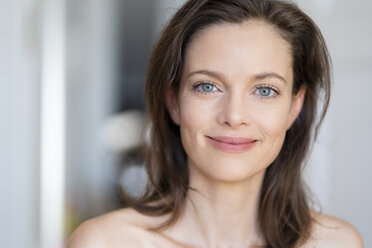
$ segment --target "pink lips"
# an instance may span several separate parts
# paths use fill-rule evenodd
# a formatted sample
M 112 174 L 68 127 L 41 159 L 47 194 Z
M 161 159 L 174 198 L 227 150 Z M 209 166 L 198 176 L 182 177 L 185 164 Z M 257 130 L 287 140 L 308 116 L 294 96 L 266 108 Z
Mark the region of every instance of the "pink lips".
M 225 152 L 236 153 L 240 153 L 246 151 L 250 149 L 256 144 L 257 140 L 245 138 L 237 137 L 218 136 L 216 137 L 207 136 L 209 142 L 216 148 L 220 150 Z

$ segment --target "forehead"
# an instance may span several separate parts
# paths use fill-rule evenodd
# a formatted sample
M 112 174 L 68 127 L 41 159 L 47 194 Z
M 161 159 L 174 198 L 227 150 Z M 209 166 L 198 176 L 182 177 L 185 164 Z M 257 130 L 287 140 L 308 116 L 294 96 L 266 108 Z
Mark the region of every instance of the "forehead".
M 226 23 L 211 25 L 196 34 L 186 51 L 183 71 L 183 75 L 191 71 L 203 69 L 208 69 L 218 71 L 223 73 L 227 76 L 248 76 L 255 73 L 272 72 L 278 73 L 284 77 L 289 81 L 292 81 L 292 59 L 291 48 L 288 42 L 284 40 L 277 29 L 263 21 L 256 20 L 237 24 Z

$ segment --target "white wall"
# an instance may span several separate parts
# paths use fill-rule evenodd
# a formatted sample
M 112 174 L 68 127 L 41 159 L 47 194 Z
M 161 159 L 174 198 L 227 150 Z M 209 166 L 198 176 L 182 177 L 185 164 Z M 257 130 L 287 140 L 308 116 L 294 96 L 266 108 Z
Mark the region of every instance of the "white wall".
M 37 31 L 38 16 L 30 1 L 22 0 L 14 0 L 10 1 L 0 1 L 0 120 L 0 207 L 0 247 L 20 248 L 27 247 L 36 248 L 38 241 L 38 190 L 39 120 L 39 94 L 38 90 L 39 80 L 39 60 L 38 53 L 39 45 L 36 35 Z
M 372 139 L 372 110 L 370 102 L 370 98 L 372 91 L 372 34 L 371 30 L 372 22 L 372 1 L 355 0 L 351 2 L 347 0 L 316 0 L 310 1 L 300 0 L 299 4 L 317 23 L 323 32 L 333 60 L 334 74 L 332 97 L 327 119 L 322 131 L 320 139 L 316 146 L 313 158 L 310 162 L 307 176 L 311 186 L 319 197 L 324 212 L 344 219 L 353 224 L 361 233 L 364 239 L 366 247 L 372 247 L 372 232 L 370 228 L 370 222 L 372 218 L 372 199 L 370 191 L 372 184 L 370 178 L 372 171 L 372 147 L 370 143 Z

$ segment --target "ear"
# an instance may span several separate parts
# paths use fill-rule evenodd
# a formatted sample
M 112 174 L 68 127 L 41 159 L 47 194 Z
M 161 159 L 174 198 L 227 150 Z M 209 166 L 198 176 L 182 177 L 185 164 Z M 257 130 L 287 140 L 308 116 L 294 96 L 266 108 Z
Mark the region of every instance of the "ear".
M 306 92 L 306 88 L 304 87 L 305 86 L 301 87 L 297 94 L 294 97 L 293 95 L 291 106 L 290 115 L 288 120 L 287 129 L 287 131 L 291 127 L 293 123 L 296 119 L 300 113 L 302 109 L 303 104 Z
M 167 109 L 173 121 L 176 125 L 179 125 L 180 123 L 180 114 L 177 96 L 174 90 L 173 89 L 169 89 L 166 94 L 166 103 Z

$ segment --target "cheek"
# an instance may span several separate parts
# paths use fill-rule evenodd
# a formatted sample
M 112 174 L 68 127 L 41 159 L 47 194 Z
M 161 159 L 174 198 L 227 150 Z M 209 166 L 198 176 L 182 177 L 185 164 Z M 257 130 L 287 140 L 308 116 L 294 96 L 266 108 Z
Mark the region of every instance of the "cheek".
M 283 106 L 278 107 L 272 107 L 255 113 L 254 118 L 255 123 L 260 134 L 262 139 L 262 145 L 260 149 L 257 153 L 259 163 L 265 168 L 271 164 L 277 157 L 283 145 L 285 138 L 287 127 L 286 129 L 289 115 L 289 109 Z
M 274 151 L 279 152 L 284 141 L 285 136 L 287 129 L 289 118 L 290 109 L 289 104 L 284 104 L 282 105 L 278 105 L 277 107 L 273 107 L 259 110 L 255 114 L 255 121 L 262 137 L 263 141 Z
M 198 129 L 202 127 L 204 122 L 209 118 L 207 113 L 210 113 L 206 107 L 193 101 L 185 101 L 180 104 L 180 124 L 181 128 L 196 129 Z
M 202 138 L 199 134 L 200 133 L 211 125 L 213 117 L 213 113 L 210 108 L 207 104 L 203 104 L 197 101 L 184 101 L 180 103 L 180 128 L 182 140 L 185 149 L 195 147 L 195 143 Z
M 271 104 L 258 106 L 255 108 L 254 117 L 255 121 L 261 129 L 265 134 L 285 133 L 286 131 L 290 115 L 290 100 L 286 99 L 277 104 Z
M 284 133 L 286 132 L 288 119 L 288 113 L 280 111 L 281 112 L 274 112 L 268 113 L 264 115 L 261 114 L 258 118 L 258 122 L 261 130 L 262 130 L 264 135 L 272 135 Z

